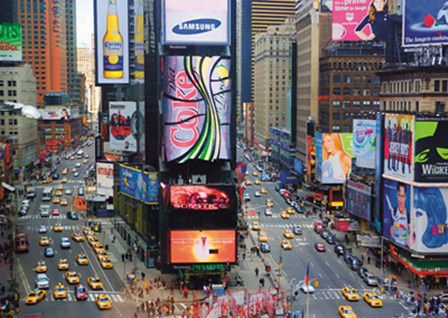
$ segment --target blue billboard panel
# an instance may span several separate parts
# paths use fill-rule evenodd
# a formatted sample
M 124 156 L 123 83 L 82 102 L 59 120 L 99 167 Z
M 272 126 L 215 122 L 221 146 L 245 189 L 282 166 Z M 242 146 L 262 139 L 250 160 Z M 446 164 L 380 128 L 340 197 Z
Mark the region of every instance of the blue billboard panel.
M 355 163 L 357 167 L 375 169 L 375 153 L 376 145 L 375 147 L 376 133 L 376 120 L 371 120 L 353 119 L 353 155 L 356 159 Z
M 401 182 L 393 181 L 395 180 L 384 179 L 383 200 L 383 236 L 396 243 L 403 246 L 409 247 L 410 241 L 410 195 L 411 197 L 410 186 Z
M 448 5 L 446 0 L 405 0 L 403 14 L 403 46 L 417 46 L 448 44 Z
M 360 183 L 352 180 L 347 180 L 347 196 L 346 207 L 348 212 L 360 218 L 370 222 L 371 218 L 371 204 L 372 200 L 371 193 L 371 187 L 365 184 Z
M 131 197 L 143 202 L 147 204 L 158 204 L 158 190 L 159 192 L 157 173 L 144 171 L 131 167 L 120 165 L 120 192 Z

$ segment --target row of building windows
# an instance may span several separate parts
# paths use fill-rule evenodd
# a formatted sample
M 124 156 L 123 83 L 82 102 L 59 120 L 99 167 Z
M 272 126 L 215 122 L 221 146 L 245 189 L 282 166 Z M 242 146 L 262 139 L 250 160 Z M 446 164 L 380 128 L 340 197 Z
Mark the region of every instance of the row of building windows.
M 335 108 L 339 108 L 341 105 L 342 103 L 343 108 L 348 108 L 353 107 L 358 108 L 356 107 L 361 107 L 361 101 L 354 100 L 356 101 L 332 101 L 332 107 Z M 375 101 L 364 100 L 362 103 L 363 107 L 368 107 L 372 106 L 376 107 L 380 107 L 380 101 Z M 322 106 L 326 106 L 325 103 L 321 103 Z
M 17 119 L 9 119 L 8 122 L 9 125 L 17 125 L 18 123 Z M 4 120 L 6 119 L 0 119 L 0 125 L 4 126 L 6 121 Z
M 17 82 L 14 80 L 9 80 L 6 82 L 8 87 L 15 87 L 17 86 Z M 5 83 L 5 81 L 4 80 L 0 80 L 0 87 L 3 87 Z
M 334 62 L 329 64 L 332 70 L 357 71 L 376 71 L 382 68 L 382 63 L 376 62 L 371 63 L 367 62 Z
M 17 96 L 17 91 L 15 90 L 8 90 L 7 92 L 7 96 Z M 0 96 L 6 96 L 4 95 L 5 91 L 1 90 L 0 91 Z
M 380 92 L 380 88 L 375 88 L 372 90 L 369 88 L 363 88 L 365 89 L 357 88 L 343 87 L 342 89 L 339 87 L 334 87 L 332 90 L 332 95 L 335 96 L 379 96 Z M 329 94 L 329 89 L 327 88 L 322 88 L 320 94 L 323 96 L 328 96 Z

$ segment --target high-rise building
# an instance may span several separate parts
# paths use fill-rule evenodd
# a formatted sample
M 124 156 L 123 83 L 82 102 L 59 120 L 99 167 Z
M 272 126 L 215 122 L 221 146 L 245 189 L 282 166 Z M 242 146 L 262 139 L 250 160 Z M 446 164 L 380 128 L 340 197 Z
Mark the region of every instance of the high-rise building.
M 77 48 L 77 66 L 78 72 L 85 75 L 85 89 L 86 97 L 87 115 L 90 119 L 95 120 L 98 113 L 100 109 L 99 107 L 101 102 L 101 87 L 95 86 L 95 65 L 94 52 L 86 48 Z
M 15 4 L 16 0 L 2 0 L 1 2 L 0 19 L 0 23 L 3 22 L 13 23 L 17 21 L 16 8 Z
M 76 33 L 76 0 L 66 0 L 66 40 L 67 78 L 67 83 L 68 93 L 74 103 L 79 104 L 81 103 L 81 96 L 78 95 L 81 89 L 79 86 L 80 79 L 78 77 L 77 65 L 77 61 L 76 54 L 77 56 Z

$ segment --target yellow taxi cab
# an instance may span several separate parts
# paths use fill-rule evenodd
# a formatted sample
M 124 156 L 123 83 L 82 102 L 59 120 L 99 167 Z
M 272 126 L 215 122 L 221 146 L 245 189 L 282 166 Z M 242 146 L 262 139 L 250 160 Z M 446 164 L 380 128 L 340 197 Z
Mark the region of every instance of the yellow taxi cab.
M 46 292 L 45 290 L 41 290 L 36 288 L 36 289 L 30 292 L 27 297 L 25 301 L 25 302 L 27 305 L 36 304 L 40 301 L 45 298 L 46 294 Z
M 101 294 L 97 296 L 96 297 L 96 303 L 99 309 L 110 309 L 112 306 L 111 300 L 109 296 L 105 294 Z
M 342 289 L 342 293 L 345 298 L 350 301 L 358 301 L 359 299 L 359 295 L 356 290 L 352 287 L 343 287 Z
M 47 184 L 52 182 L 53 180 L 50 178 L 45 178 L 47 179 L 43 179 L 42 182 L 43 184 Z
M 258 177 L 259 175 L 260 174 L 256 171 L 255 171 L 251 174 L 255 177 Z
M 64 185 L 62 184 L 58 184 L 56 188 L 56 190 L 61 191 L 65 190 L 64 189 Z
M 286 250 L 290 250 L 292 249 L 292 245 L 290 241 L 286 239 L 282 239 L 281 241 L 281 245 L 282 249 Z
M 293 239 L 295 236 L 293 232 L 291 232 L 293 231 L 289 229 L 285 229 L 283 232 L 283 236 L 287 239 Z
M 68 200 L 66 198 L 62 198 L 60 202 L 60 205 L 63 206 L 67 206 L 68 204 Z
M 102 267 L 102 268 L 106 269 L 110 269 L 114 267 L 113 266 L 111 259 L 107 256 L 101 258 L 100 263 Z
M 78 284 L 80 281 L 78 274 L 74 271 L 69 271 L 65 273 L 65 277 L 68 283 L 71 284 Z
M 63 227 L 61 223 L 55 223 L 53 226 L 53 231 L 56 232 L 61 232 L 63 231 Z
M 83 242 L 85 239 L 80 232 L 73 232 L 71 236 L 74 241 L 79 242 Z
M 261 242 L 268 242 L 268 238 L 266 232 L 264 231 L 260 231 L 258 237 L 258 241 Z
M 339 306 L 338 309 L 339 315 L 343 318 L 357 318 L 357 316 L 355 312 L 354 312 L 352 307 L 350 306 Z
M 85 159 L 81 162 L 84 164 L 88 164 L 89 162 L 89 160 L 87 159 Z
M 249 186 L 252 185 L 252 181 L 248 180 L 246 180 L 245 185 Z
M 37 260 L 36 271 L 38 273 L 45 273 L 47 270 L 47 266 L 44 260 L 39 260 L 38 262 Z
M 279 216 L 283 219 L 289 219 L 290 217 L 288 213 L 284 210 L 282 210 L 279 215 L 281 215 Z
M 65 299 L 67 296 L 67 290 L 65 286 L 62 283 L 58 282 L 60 283 L 56 284 L 53 290 L 53 295 L 55 299 Z
M 68 181 L 68 179 L 64 177 L 64 178 L 61 179 L 61 183 L 67 183 Z
M 363 295 L 363 297 L 364 301 L 370 305 L 372 307 L 376 307 L 378 308 L 383 306 L 382 300 L 380 299 L 376 293 L 372 292 L 365 292 Z
M 263 194 L 268 194 L 268 190 L 265 188 L 263 188 L 259 191 Z
M 259 179 L 255 180 L 254 184 L 255 183 L 257 185 L 261 185 L 261 182 Z
M 88 236 L 87 238 L 89 245 L 93 247 L 96 243 L 99 243 L 99 241 L 97 237 L 93 235 L 94 236 Z
M 97 276 L 90 276 L 89 278 L 88 276 L 87 282 L 91 289 L 96 290 L 104 289 L 103 288 L 103 284 L 99 277 Z
M 68 173 L 68 168 L 64 168 L 61 172 L 62 175 L 67 175 Z
M 252 230 L 256 231 L 260 231 L 261 229 L 261 225 L 260 227 L 259 221 L 254 220 L 253 222 L 252 220 Z
M 87 226 L 85 226 L 82 231 L 84 234 L 84 235 L 88 236 L 86 235 L 90 232 L 93 232 L 91 228 Z
M 59 204 L 60 202 L 60 198 L 59 197 L 55 197 L 54 199 L 53 197 L 52 203 L 55 204 Z
M 70 159 L 70 160 L 74 160 L 75 158 L 75 156 L 71 156 Z
M 68 258 L 60 258 L 58 262 L 58 269 L 61 270 L 68 270 L 69 268 L 69 263 L 67 259 Z
M 285 209 L 288 214 L 293 214 L 295 213 L 295 209 L 293 207 L 289 206 L 287 207 L 285 208 L 287 209 Z
M 96 243 L 92 246 L 96 254 L 101 251 L 104 250 L 104 246 L 99 242 Z
M 63 192 L 59 190 L 55 192 L 55 196 L 59 197 L 63 195 Z
M 87 256 L 85 254 L 81 253 L 76 255 L 76 260 L 79 265 L 88 265 L 89 262 Z
M 40 245 L 43 246 L 48 246 L 50 245 L 50 241 L 48 237 L 46 236 L 41 236 L 39 242 Z
M 100 261 L 102 257 L 108 256 L 108 253 L 104 250 L 102 250 L 98 252 L 97 255 L 98 260 Z
M 272 199 L 268 198 L 267 200 L 266 198 L 266 206 L 268 207 L 272 207 L 270 208 L 274 207 L 274 203 L 273 203 Z
M 71 171 L 72 173 L 76 173 L 77 172 L 77 168 L 72 168 Z

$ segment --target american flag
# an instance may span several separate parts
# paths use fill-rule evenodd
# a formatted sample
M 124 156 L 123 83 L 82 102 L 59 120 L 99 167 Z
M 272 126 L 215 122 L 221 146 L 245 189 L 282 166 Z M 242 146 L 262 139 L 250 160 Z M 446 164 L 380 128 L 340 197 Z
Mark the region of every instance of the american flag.
M 241 161 L 237 163 L 235 171 L 236 176 L 237 176 L 238 183 L 241 187 L 244 180 L 244 178 L 246 174 L 247 170 L 247 165 L 245 161 Z
M 308 262 L 306 274 L 304 280 L 305 285 L 308 286 L 310 282 L 309 272 L 310 268 L 310 264 Z

